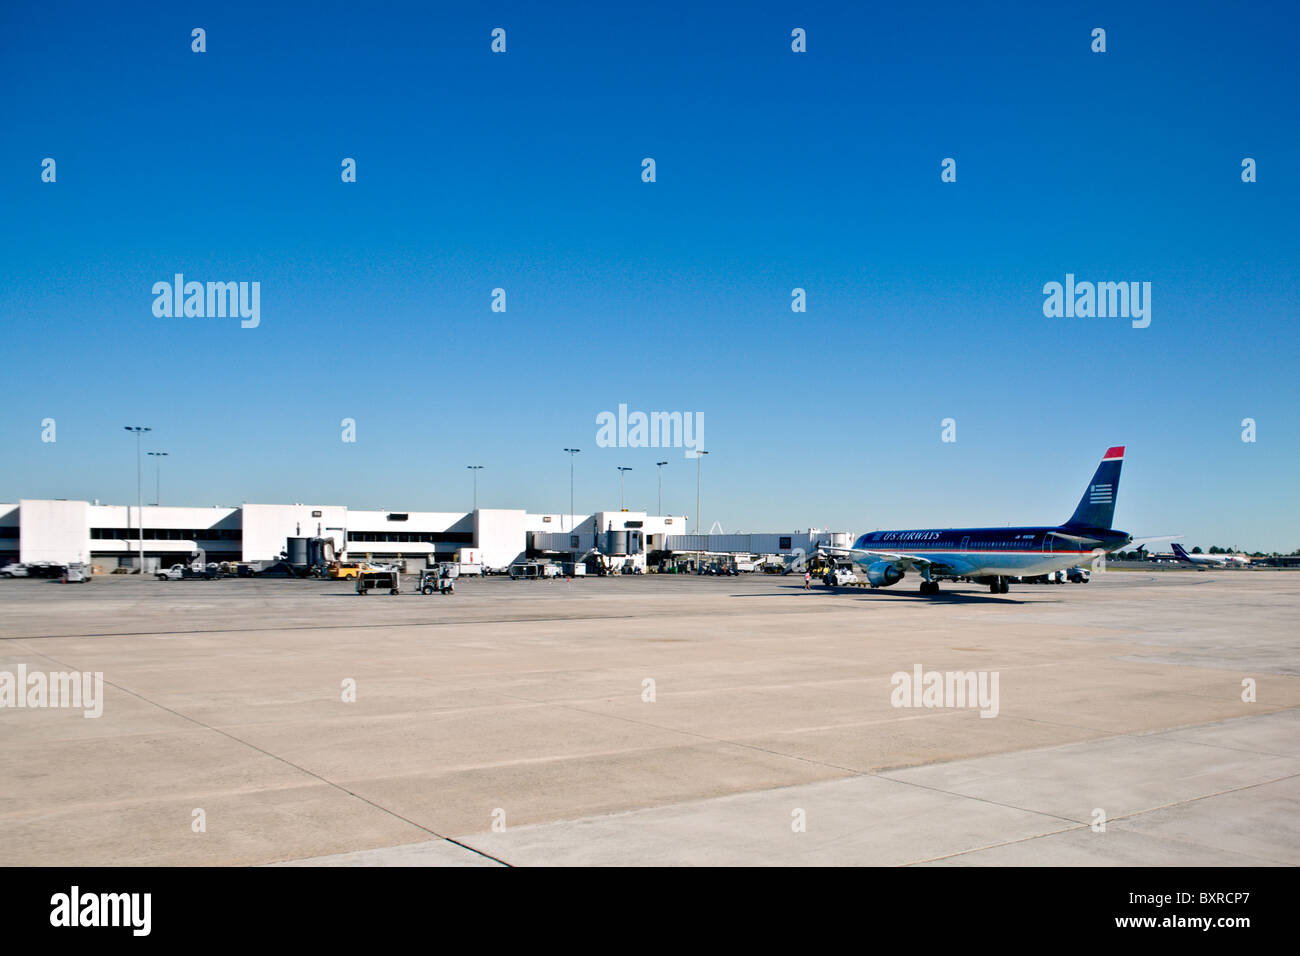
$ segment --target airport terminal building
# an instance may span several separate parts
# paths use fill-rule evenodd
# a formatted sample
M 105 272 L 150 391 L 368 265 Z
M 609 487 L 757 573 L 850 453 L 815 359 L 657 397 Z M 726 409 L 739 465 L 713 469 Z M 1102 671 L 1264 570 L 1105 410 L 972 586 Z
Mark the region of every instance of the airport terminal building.
M 686 533 L 687 516 L 658 516 L 632 511 L 603 511 L 588 515 L 536 514 L 514 509 L 479 509 L 469 512 L 422 512 L 353 510 L 339 505 L 291 504 L 245 504 L 235 507 L 121 506 L 74 500 L 23 499 L 15 504 L 0 504 L 0 562 L 17 561 L 28 564 L 79 562 L 110 569 L 136 566 L 142 543 L 146 566 L 183 563 L 200 548 L 208 561 L 264 562 L 279 559 L 289 538 L 331 538 L 335 552 L 345 559 L 413 560 L 416 567 L 451 559 L 459 549 L 476 548 L 489 568 L 502 568 L 530 556 L 573 559 L 591 551 L 623 557 L 644 567 L 645 555 L 655 552 L 695 552 L 788 554 L 815 549 L 817 542 L 845 547 L 849 534 L 811 531 L 760 535 L 703 535 Z

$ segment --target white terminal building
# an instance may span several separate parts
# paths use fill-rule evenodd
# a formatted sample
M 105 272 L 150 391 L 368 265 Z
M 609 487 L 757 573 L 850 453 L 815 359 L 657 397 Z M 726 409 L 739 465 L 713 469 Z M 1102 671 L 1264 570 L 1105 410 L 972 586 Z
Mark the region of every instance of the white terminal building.
M 658 516 L 636 511 L 603 511 L 588 515 L 536 514 L 514 509 L 479 509 L 469 512 L 439 512 L 355 510 L 337 505 L 246 503 L 237 507 L 123 506 L 76 500 L 23 499 L 15 504 L 0 504 L 0 562 L 100 565 L 104 570 L 137 565 L 142 543 L 146 566 L 180 564 L 201 548 L 208 561 L 263 562 L 279 560 L 290 538 L 330 538 L 335 553 L 345 560 L 406 560 L 410 570 L 452 558 L 461 549 L 477 549 L 485 566 L 499 569 L 530 557 L 573 561 L 595 552 L 643 570 L 649 554 L 810 554 L 820 543 L 844 548 L 852 543 L 849 533 L 808 531 L 783 534 L 686 534 L 687 516 Z

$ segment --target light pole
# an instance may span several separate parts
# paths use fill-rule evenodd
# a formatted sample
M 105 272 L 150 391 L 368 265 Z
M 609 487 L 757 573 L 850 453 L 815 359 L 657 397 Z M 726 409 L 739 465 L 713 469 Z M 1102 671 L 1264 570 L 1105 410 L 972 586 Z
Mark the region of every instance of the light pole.
M 697 509 L 696 532 L 698 535 L 700 531 L 700 512 L 701 490 L 700 463 L 703 456 L 710 452 L 700 450 L 696 452 L 697 462 Z
M 144 575 L 143 521 L 142 488 L 142 467 L 141 440 L 143 433 L 152 431 L 151 427 L 133 426 L 124 426 L 124 430 L 134 433 L 137 440 L 137 490 L 138 494 L 137 513 L 139 525 L 139 574 Z M 129 514 L 128 516 L 128 531 L 129 529 Z
M 565 448 L 564 451 L 570 454 L 571 464 L 571 493 L 570 516 L 571 521 L 574 514 L 574 457 L 581 450 L 576 448 Z M 571 525 L 570 530 L 573 530 Z
M 661 517 L 663 513 L 662 506 L 662 467 L 668 463 L 667 461 L 660 461 L 656 463 L 658 474 L 658 508 L 659 514 Z
M 156 452 L 150 451 L 147 455 L 156 458 L 156 483 L 155 506 L 160 505 L 160 479 L 161 457 L 166 457 L 170 454 L 166 452 Z
M 620 510 L 625 512 L 624 501 L 624 483 L 625 473 L 633 469 L 631 467 L 617 466 L 617 469 L 620 473 Z
M 482 470 L 484 466 L 478 465 L 472 465 L 466 467 L 473 472 L 473 481 L 474 495 L 473 499 L 474 505 L 474 510 L 477 511 L 477 471 Z

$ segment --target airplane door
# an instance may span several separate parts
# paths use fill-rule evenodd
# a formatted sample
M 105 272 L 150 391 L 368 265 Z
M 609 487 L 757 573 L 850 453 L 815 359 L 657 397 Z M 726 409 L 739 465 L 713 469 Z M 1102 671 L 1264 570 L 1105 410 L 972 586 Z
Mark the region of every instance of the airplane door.
M 1044 535 L 1043 546 L 1043 553 L 1048 554 L 1052 554 L 1054 543 L 1054 535 L 1047 533 Z
M 970 536 L 964 536 L 961 542 L 960 549 L 962 552 L 969 550 Z

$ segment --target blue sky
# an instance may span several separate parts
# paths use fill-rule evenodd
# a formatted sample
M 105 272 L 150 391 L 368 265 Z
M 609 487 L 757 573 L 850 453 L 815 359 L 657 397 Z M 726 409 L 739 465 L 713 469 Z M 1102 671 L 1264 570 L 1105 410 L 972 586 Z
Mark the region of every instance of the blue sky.
M 999 524 L 1065 520 L 1107 445 L 1129 446 L 1116 524 L 1135 533 L 1185 533 L 1189 544 L 1300 548 L 1296 206 L 1293 15 L 1285 6 L 949 4 L 874 9 L 817 3 L 701 5 L 493 4 L 127 5 L 51 4 L 38 17 L 8 5 L 0 16 L 0 207 L 5 211 L 0 291 L 5 346 L 0 497 L 135 498 L 134 448 L 122 425 L 152 425 L 148 448 L 166 450 L 164 504 L 303 501 L 414 510 L 470 507 L 469 464 L 480 464 L 479 504 L 556 511 L 568 506 L 568 446 L 578 446 L 577 509 L 618 507 L 618 465 L 628 465 L 627 506 L 656 508 L 655 461 L 664 459 L 664 510 L 694 513 L 696 465 L 677 451 L 596 448 L 596 414 L 619 407 L 704 413 L 704 519 L 729 531 Z M 261 327 L 245 330 L 233 319 L 155 318 L 151 286 L 179 271 L 191 279 L 260 281 Z M 1116 319 L 1044 318 L 1042 286 L 1071 272 L 1081 280 L 1152 282 L 1151 327 Z M 507 29 L 507 54 L 489 52 L 492 28 Z M 357 159 L 358 182 L 340 182 L 341 158 Z M 792 288 L 807 289 L 808 313 L 790 312 Z M 957 159 L 957 183 L 940 183 L 942 158 Z M 790 52 L 792 28 L 807 30 L 808 53 Z M 1107 53 L 1090 52 L 1092 28 L 1107 29 Z M 507 313 L 489 311 L 493 288 L 507 289 Z M 1257 159 L 1259 182 L 1242 183 L 1240 162 Z M 57 183 L 40 182 L 42 158 L 57 160 Z M 207 53 L 190 52 L 194 26 L 207 30 Z M 340 441 L 342 418 L 357 420 L 356 444 Z M 957 442 L 939 441 L 943 418 L 957 420 Z M 640 181 L 645 156 L 657 160 L 657 183 Z M 1258 441 L 1240 441 L 1244 417 L 1257 420 Z M 57 420 L 57 442 L 40 442 L 45 417 Z

